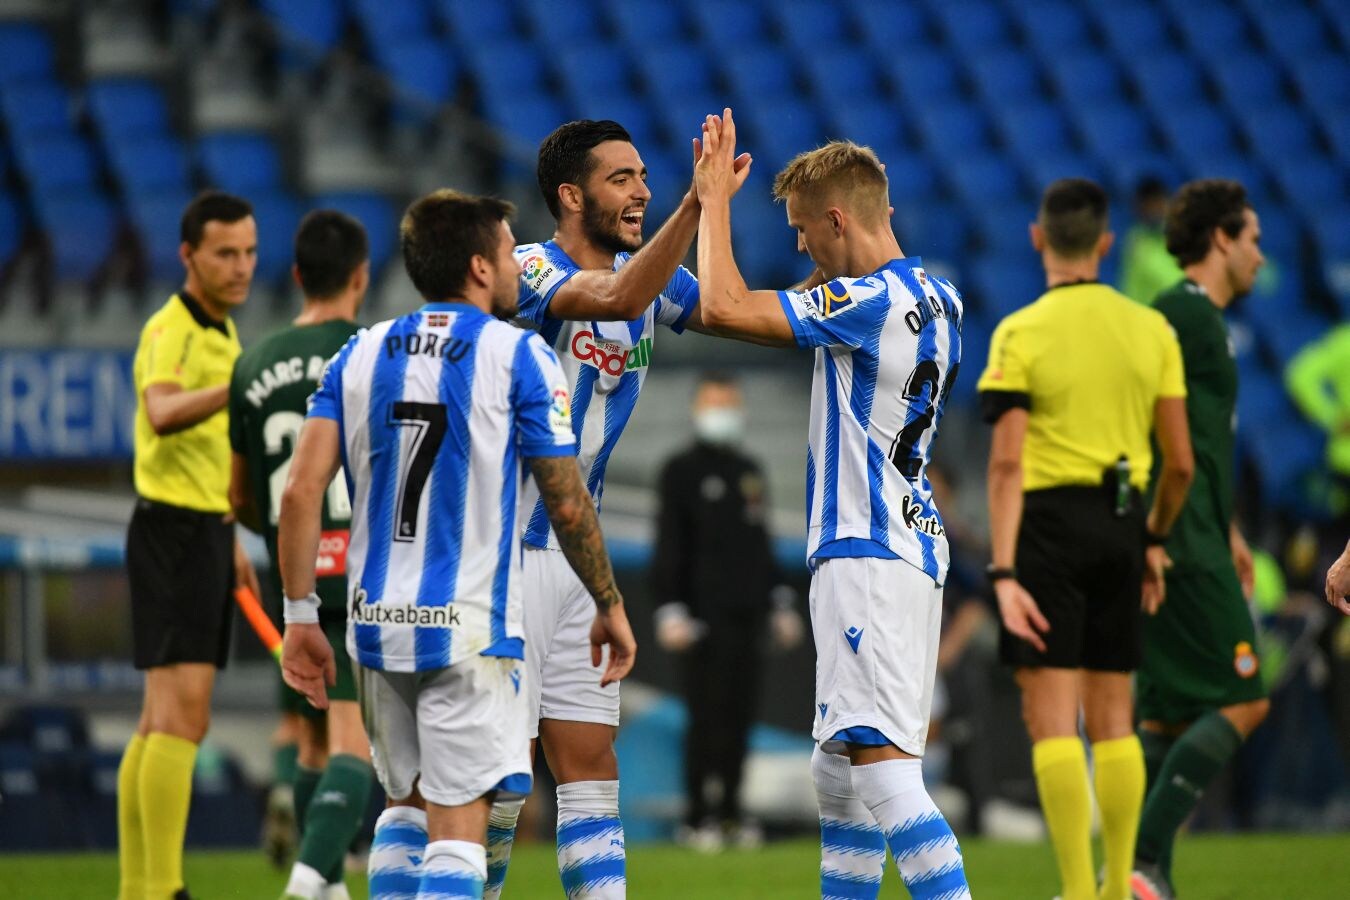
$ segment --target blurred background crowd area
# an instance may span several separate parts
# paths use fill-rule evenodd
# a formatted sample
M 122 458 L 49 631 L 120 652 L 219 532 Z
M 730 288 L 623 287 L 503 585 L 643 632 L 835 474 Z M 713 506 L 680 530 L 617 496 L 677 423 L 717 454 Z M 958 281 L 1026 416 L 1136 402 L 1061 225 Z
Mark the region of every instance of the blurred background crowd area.
M 1147 297 L 1169 273 L 1150 182 L 1168 191 L 1195 176 L 1240 179 L 1260 216 L 1267 265 L 1256 290 L 1227 314 L 1239 370 L 1239 520 L 1260 554 L 1257 600 L 1274 712 L 1198 820 L 1217 827 L 1343 827 L 1350 822 L 1350 631 L 1309 594 L 1350 531 L 1350 84 L 1350 4 L 1335 0 L 566 0 L 0 0 L 0 720 L 0 847 L 105 844 L 113 831 L 76 832 L 52 797 L 107 818 L 117 755 L 136 713 L 121 544 L 131 505 L 132 351 L 142 322 L 180 282 L 179 215 L 194 193 L 209 185 L 241 194 L 255 205 L 261 247 L 252 295 L 236 318 L 245 345 L 293 317 L 299 298 L 289 278 L 292 232 L 307 209 L 332 206 L 358 216 L 370 233 L 374 281 L 361 320 L 372 323 L 418 304 L 397 257 L 397 220 L 412 197 L 440 185 L 501 195 L 519 205 L 518 238 L 543 241 L 553 229 L 532 174 L 539 139 L 569 118 L 615 118 L 629 130 L 650 171 L 649 237 L 689 186 L 689 144 L 704 114 L 732 106 L 756 168 L 732 209 L 738 259 L 752 288 L 797 282 L 809 268 L 769 191 L 773 175 L 791 155 L 836 136 L 871 145 L 886 163 L 900 246 L 957 283 L 965 297 L 964 360 L 935 453 L 955 559 L 931 779 L 948 784 L 963 828 L 1019 831 L 1036 799 L 1013 685 L 994 660 L 993 617 L 983 593 L 985 428 L 978 421 L 974 388 L 997 319 L 1038 296 L 1044 279 L 1026 234 L 1042 187 L 1059 176 L 1093 176 L 1111 191 L 1117 244 L 1103 277 Z M 690 436 L 687 406 L 697 372 L 712 365 L 742 378 L 749 428 L 744 446 L 767 470 L 780 562 L 805 597 L 803 472 L 810 357 L 663 331 L 637 414 L 610 466 L 604 523 L 644 650 L 627 696 L 620 751 L 631 835 L 662 837 L 678 815 L 681 706 L 670 695 L 678 676 L 651 639 L 647 576 L 656 471 Z M 230 843 L 255 825 L 271 724 L 273 664 L 240 620 L 232 665 L 217 690 L 217 715 L 194 806 L 194 841 Z M 805 759 L 813 661 L 808 647 L 770 657 L 746 798 L 753 814 L 789 829 L 815 823 Z M 27 796 L 51 832 L 15 817 Z

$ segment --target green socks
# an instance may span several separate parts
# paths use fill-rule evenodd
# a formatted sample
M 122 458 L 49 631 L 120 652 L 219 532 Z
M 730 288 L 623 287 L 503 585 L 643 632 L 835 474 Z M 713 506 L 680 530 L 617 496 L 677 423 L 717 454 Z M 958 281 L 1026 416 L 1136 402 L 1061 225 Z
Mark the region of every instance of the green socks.
M 363 820 L 371 788 L 373 772 L 369 763 L 349 754 L 332 755 L 322 775 L 310 792 L 312 798 L 305 808 L 301 806 L 300 781 L 297 777 L 296 794 L 297 815 L 302 816 L 301 844 L 298 861 L 323 874 L 330 884 L 342 881 L 345 854 Z
M 1205 788 L 1242 744 L 1242 736 L 1220 712 L 1214 711 L 1196 720 L 1174 743 L 1154 775 L 1154 761 L 1165 738 L 1141 731 L 1149 775 L 1149 789 L 1141 818 L 1136 853 L 1137 859 L 1158 864 L 1168 876 L 1176 832 L 1196 806 Z
M 1138 734 L 1144 754 L 1146 773 L 1146 787 L 1145 804 L 1157 784 L 1165 760 L 1179 737 L 1141 729 Z M 1156 861 L 1166 877 L 1170 880 L 1172 860 L 1172 843 L 1168 842 L 1166 848 Z
M 306 824 L 306 817 L 308 808 L 324 773 L 323 769 L 314 769 L 297 765 L 292 783 L 293 787 L 293 805 L 295 817 L 297 834 L 303 837 Z
M 294 743 L 288 743 L 273 747 L 274 783 L 278 784 L 293 785 L 296 779 L 298 763 L 298 744 Z

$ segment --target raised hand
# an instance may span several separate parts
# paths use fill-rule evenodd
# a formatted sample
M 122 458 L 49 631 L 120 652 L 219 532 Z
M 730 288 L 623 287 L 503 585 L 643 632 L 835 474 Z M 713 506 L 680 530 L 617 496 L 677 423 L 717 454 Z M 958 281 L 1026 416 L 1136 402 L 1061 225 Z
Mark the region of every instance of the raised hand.
M 735 150 L 736 133 L 731 108 L 725 108 L 722 116 L 708 115 L 703 123 L 701 151 L 695 167 L 695 187 L 701 203 L 716 199 L 729 201 L 748 175 L 748 161 L 745 169 L 738 174 L 735 167 L 737 158 Z

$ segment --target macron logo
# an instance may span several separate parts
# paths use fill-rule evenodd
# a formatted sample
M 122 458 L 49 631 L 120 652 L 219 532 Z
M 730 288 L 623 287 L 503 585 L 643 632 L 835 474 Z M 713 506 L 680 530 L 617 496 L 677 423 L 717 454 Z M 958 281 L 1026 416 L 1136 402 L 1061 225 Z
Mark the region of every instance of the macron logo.
M 510 678 L 513 684 L 516 696 L 520 693 L 521 678 L 521 673 L 519 669 L 511 671 Z
M 822 719 L 826 718 L 828 707 L 828 703 L 819 703 L 818 706 Z
M 857 654 L 859 646 L 864 629 L 855 626 L 847 629 L 843 634 L 855 654 Z

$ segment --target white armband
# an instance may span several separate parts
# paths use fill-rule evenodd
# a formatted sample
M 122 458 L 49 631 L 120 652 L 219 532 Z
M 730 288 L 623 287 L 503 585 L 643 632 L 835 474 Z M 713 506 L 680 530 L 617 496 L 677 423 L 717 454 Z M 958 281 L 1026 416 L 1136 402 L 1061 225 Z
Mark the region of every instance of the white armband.
M 321 604 L 321 600 L 317 593 L 311 592 L 307 597 L 300 599 L 292 599 L 288 597 L 284 598 L 283 620 L 285 624 L 314 624 L 319 622 L 319 608 Z

